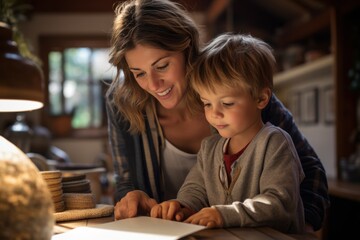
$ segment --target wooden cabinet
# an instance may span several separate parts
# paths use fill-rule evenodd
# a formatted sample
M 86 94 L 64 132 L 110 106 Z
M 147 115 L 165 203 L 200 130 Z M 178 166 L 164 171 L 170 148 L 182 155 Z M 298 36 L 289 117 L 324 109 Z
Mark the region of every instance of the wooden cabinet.
M 360 1 L 354 1 L 346 0 L 344 1 L 333 1 L 333 5 L 327 9 L 321 14 L 312 18 L 310 21 L 304 23 L 300 26 L 282 29 L 281 33 L 278 37 L 278 47 L 284 47 L 293 44 L 304 44 L 309 39 L 323 40 L 329 47 L 334 62 L 333 73 L 334 77 L 335 113 L 335 128 L 336 150 L 336 164 L 337 168 L 336 178 L 342 180 L 339 164 L 340 159 L 349 157 L 355 151 L 355 145 L 349 140 L 356 129 L 356 104 L 359 93 L 350 89 L 350 80 L 348 76 L 348 72 L 354 62 L 356 45 L 360 43 L 354 42 L 354 29 L 360 27 L 359 17 L 360 11 Z M 274 80 L 282 81 L 284 75 L 289 74 L 286 72 L 281 74 Z
M 347 158 L 355 151 L 355 144 L 351 141 L 351 137 L 357 128 L 357 120 L 356 115 L 357 101 L 360 95 L 360 91 L 355 91 L 350 88 L 351 80 L 348 75 L 349 70 L 354 64 L 355 57 L 360 56 L 360 42 L 355 40 L 354 34 L 360 34 L 354 30 L 360 28 L 360 23 L 359 19 L 360 11 L 360 1 L 356 0 L 354 1 L 346 0 L 344 1 L 332 1 L 333 5 L 322 14 L 305 23 L 301 26 L 291 29 L 285 29 L 279 37 L 279 46 L 285 46 L 294 43 L 303 43 L 307 38 L 314 37 L 320 38 L 328 34 L 330 39 L 329 44 L 333 66 L 333 79 L 335 114 L 335 139 L 336 151 L 335 155 L 336 173 L 334 179 L 329 179 L 329 191 L 331 203 L 326 222 L 323 229 L 319 235 L 319 239 L 338 239 L 342 238 L 347 239 L 357 235 L 358 228 L 360 220 L 360 204 L 359 191 L 360 183 L 354 183 L 344 182 L 340 167 L 340 159 Z M 284 84 L 285 79 L 290 77 L 298 71 L 294 70 L 278 74 L 275 78 L 275 84 Z M 300 66 L 299 69 L 304 70 L 310 69 L 327 62 L 326 58 L 325 60 L 306 66 Z
M 298 128 L 310 143 L 316 152 L 322 163 L 326 171 L 327 176 L 334 177 L 337 175 L 335 166 L 336 160 L 336 151 L 334 98 L 334 58 L 332 54 L 328 54 L 310 62 L 305 63 L 292 68 L 286 71 L 279 73 L 274 76 L 274 91 L 276 95 L 291 112 L 294 120 Z

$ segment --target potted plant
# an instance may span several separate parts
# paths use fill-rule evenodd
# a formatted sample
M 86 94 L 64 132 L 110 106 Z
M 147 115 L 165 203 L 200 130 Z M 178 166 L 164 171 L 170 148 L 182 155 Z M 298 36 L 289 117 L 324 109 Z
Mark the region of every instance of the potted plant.
M 6 112 L 19 112 L 31 110 L 34 105 L 36 110 L 41 107 L 44 100 L 43 83 L 43 75 L 38 58 L 29 50 L 28 45 L 25 41 L 23 36 L 19 30 L 18 26 L 18 22 L 26 18 L 25 13 L 29 10 L 31 6 L 22 2 L 22 0 L 0 0 L 0 73 L 0 92 L 1 106 L 6 107 Z M 17 104 L 16 106 L 8 103 L 8 99 L 19 100 L 29 100 L 35 104 Z
M 12 32 L 12 38 L 16 44 L 20 54 L 23 57 L 32 60 L 36 65 L 41 65 L 41 62 L 37 56 L 36 56 L 30 51 L 29 46 L 26 42 L 23 36 L 18 27 L 18 22 L 27 19 L 27 13 L 32 9 L 31 5 L 22 0 L 0 0 L 0 28 L 9 28 Z

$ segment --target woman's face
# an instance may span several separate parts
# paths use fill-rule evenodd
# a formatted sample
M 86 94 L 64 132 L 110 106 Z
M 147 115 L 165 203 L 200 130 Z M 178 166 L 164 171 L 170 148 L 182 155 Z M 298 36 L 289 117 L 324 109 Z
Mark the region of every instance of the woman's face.
M 125 57 L 130 70 L 140 87 L 156 98 L 163 107 L 167 109 L 171 109 L 177 106 L 183 97 L 188 83 L 185 78 L 186 67 L 185 66 L 185 55 L 181 52 L 172 52 L 144 45 L 138 45 L 133 49 L 126 52 Z

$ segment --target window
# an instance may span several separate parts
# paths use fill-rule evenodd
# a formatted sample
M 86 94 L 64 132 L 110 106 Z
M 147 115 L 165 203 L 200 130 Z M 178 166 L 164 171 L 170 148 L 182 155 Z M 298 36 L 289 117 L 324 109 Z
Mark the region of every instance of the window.
M 57 135 L 58 126 L 52 126 L 52 122 L 58 117 L 69 116 L 71 122 L 68 124 L 73 131 L 103 128 L 106 124 L 106 119 L 104 100 L 105 91 L 108 83 L 115 75 L 115 68 L 108 63 L 109 57 L 109 40 L 105 37 L 51 37 L 40 37 L 41 56 L 44 66 L 44 76 L 46 80 L 47 98 L 45 105 L 47 122 L 50 129 Z
M 108 49 L 76 48 L 67 48 L 62 51 L 51 51 L 48 56 L 49 66 L 49 82 L 48 86 L 49 98 L 49 108 L 51 115 L 69 114 L 73 115 L 72 123 L 72 127 L 76 129 L 81 128 L 100 127 L 103 121 L 102 116 L 102 98 L 103 96 L 102 87 L 104 79 L 111 79 L 112 75 L 111 68 L 107 62 L 108 56 Z

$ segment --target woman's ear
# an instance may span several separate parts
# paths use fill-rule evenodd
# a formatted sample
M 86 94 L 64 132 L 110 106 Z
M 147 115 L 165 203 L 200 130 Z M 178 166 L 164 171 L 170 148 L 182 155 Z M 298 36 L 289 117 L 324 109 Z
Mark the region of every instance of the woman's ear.
M 258 108 L 260 109 L 264 109 L 267 105 L 270 100 L 272 93 L 271 89 L 269 88 L 263 88 L 260 93 L 258 101 Z

